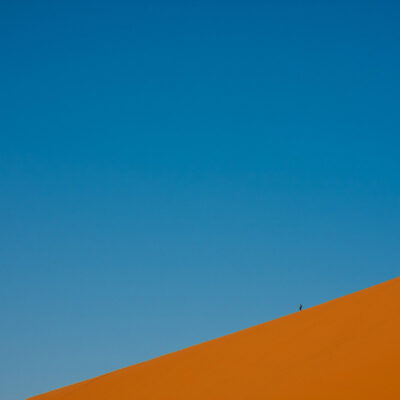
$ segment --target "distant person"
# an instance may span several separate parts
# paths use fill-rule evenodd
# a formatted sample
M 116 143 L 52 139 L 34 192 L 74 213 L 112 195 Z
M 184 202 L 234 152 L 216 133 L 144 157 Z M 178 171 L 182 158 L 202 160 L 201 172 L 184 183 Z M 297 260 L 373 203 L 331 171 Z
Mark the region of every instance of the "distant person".
M 303 311 L 302 310 L 303 307 L 301 303 L 299 306 L 299 311 Z

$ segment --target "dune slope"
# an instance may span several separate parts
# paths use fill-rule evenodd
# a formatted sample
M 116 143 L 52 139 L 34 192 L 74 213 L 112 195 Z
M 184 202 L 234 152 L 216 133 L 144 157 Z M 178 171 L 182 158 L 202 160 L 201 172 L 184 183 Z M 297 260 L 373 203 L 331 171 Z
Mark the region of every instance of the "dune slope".
M 36 400 L 185 400 L 254 400 L 261 399 L 292 400 L 296 399 L 313 400 L 400 399 L 400 277 L 384 283 L 291 315 L 139 364 L 32 398 Z

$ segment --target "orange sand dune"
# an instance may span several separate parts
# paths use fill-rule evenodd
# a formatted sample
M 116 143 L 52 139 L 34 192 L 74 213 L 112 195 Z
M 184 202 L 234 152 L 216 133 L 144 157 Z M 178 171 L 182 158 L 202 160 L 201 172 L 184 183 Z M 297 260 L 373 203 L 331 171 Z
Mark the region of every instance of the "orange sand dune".
M 354 400 L 358 399 L 389 400 L 400 399 L 400 277 L 390 281 L 300 312 L 161 357 L 35 397 L 35 400 L 226 400 L 255 400 L 259 399 L 290 400 Z

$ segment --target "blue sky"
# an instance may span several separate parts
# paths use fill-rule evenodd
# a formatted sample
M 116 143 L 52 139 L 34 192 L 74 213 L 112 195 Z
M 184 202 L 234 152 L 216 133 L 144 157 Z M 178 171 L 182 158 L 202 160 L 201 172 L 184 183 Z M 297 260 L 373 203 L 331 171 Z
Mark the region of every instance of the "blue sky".
M 123 1 L 13 2 L 0 2 L 0 248 L 0 398 L 18 400 L 254 325 L 295 311 L 300 302 L 308 307 L 398 276 L 400 224 L 399 10 L 397 2 L 235 1 Z

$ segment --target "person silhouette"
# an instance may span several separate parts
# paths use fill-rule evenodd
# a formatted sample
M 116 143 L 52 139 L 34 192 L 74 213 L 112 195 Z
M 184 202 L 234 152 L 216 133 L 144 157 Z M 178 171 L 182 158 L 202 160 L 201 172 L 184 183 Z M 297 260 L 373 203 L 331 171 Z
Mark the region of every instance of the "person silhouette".
M 303 311 L 302 310 L 303 307 L 301 303 L 299 306 L 299 311 Z

